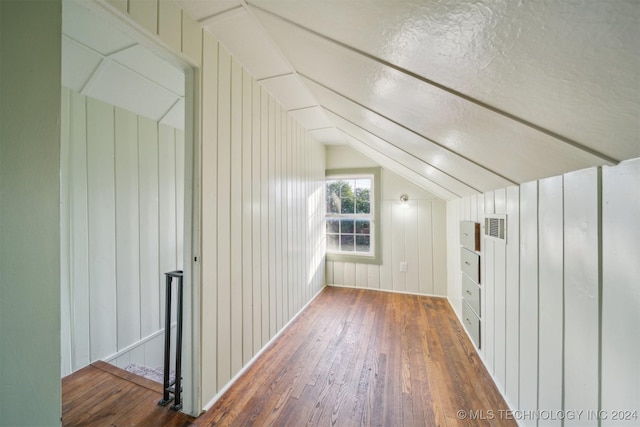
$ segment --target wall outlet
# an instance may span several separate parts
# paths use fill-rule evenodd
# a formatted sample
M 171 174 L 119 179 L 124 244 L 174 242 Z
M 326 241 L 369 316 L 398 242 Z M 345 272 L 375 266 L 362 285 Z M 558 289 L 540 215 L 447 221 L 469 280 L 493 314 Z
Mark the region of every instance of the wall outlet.
M 407 262 L 400 262 L 400 272 L 407 272 L 408 270 L 408 266 Z

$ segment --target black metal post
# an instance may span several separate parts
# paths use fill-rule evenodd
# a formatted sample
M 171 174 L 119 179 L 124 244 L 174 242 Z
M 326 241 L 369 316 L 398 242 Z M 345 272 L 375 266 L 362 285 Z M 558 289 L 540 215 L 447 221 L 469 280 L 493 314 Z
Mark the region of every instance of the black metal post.
M 165 302 L 165 329 L 164 352 L 163 398 L 157 403 L 162 406 L 166 406 L 174 398 L 171 398 L 169 389 L 171 385 L 170 382 L 170 350 L 171 318 L 171 289 L 172 277 L 169 273 L 165 273 L 166 277 Z
M 164 367 L 163 384 L 164 382 L 163 398 L 157 403 L 163 407 L 173 400 L 174 402 L 170 409 L 177 411 L 182 409 L 182 402 L 181 398 L 182 386 L 181 368 L 182 358 L 182 334 L 183 312 L 183 271 L 178 270 L 165 273 L 166 279 L 165 330 L 164 355 Z M 173 278 L 177 279 L 176 291 L 177 295 L 177 317 L 175 373 L 175 380 L 170 383 L 170 347 L 171 343 L 170 339 L 171 333 L 171 288 Z M 169 396 L 173 393 L 173 397 Z
M 177 281 L 177 315 L 176 350 L 176 359 L 175 361 L 176 365 L 175 372 L 175 385 L 174 383 L 175 391 L 174 395 L 175 397 L 174 404 L 170 408 L 177 411 L 182 409 L 181 391 L 182 393 L 182 374 L 181 370 L 182 358 L 182 333 L 183 311 L 183 276 L 181 271 Z

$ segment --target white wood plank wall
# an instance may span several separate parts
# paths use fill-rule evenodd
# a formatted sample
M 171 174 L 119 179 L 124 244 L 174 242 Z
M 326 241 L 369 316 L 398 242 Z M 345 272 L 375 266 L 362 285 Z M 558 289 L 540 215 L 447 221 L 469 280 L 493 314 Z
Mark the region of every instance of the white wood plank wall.
M 404 206 L 398 201 L 383 200 L 381 204 L 381 226 L 382 264 L 372 265 L 342 262 L 327 262 L 327 284 L 338 286 L 375 289 L 415 294 L 442 296 L 447 296 L 446 211 L 446 204 L 439 200 L 409 200 Z M 400 272 L 399 268 L 400 262 L 407 262 L 408 267 L 407 272 Z
M 519 210 L 520 206 L 520 188 L 516 186 L 506 188 L 506 213 L 508 218 L 516 218 L 516 220 L 507 221 L 507 229 L 508 243 L 506 247 L 506 255 L 505 316 L 505 380 L 503 394 L 508 397 L 508 403 L 513 407 L 518 407 L 519 385 L 519 345 L 520 315 L 519 311 L 520 295 L 520 266 L 519 262 L 520 232 Z
M 64 266 L 62 281 L 65 296 L 63 317 L 63 376 L 81 368 L 93 361 L 110 358 L 161 330 L 163 322 L 164 272 L 181 268 L 182 215 L 184 195 L 183 161 L 184 139 L 182 131 L 167 127 L 124 110 L 78 94 L 63 87 L 63 100 L 62 121 L 68 131 L 62 140 L 65 156 L 62 178 L 64 222 L 67 226 L 61 242 Z
M 640 410 L 640 308 L 640 190 L 640 158 L 621 163 L 615 167 L 603 167 L 602 174 L 602 290 L 601 298 L 602 314 L 600 346 L 602 354 L 601 361 L 601 408 L 607 414 L 612 414 L 616 411 Z M 600 424 L 604 427 L 632 425 L 638 423 L 636 419 L 625 420 L 609 417 Z M 583 398 L 590 399 L 588 392 L 583 392 Z
M 202 138 L 200 156 L 201 178 L 201 298 L 202 324 L 201 359 L 202 407 L 206 405 L 272 337 L 324 287 L 324 146 L 315 141 L 204 29 L 171 0 L 106 0 L 113 11 L 133 20 L 165 47 L 198 70 L 199 110 L 195 125 Z M 76 118 L 67 130 L 74 142 L 68 149 L 70 166 L 76 173 L 65 182 L 74 227 L 66 243 L 77 260 L 88 257 L 97 262 L 90 265 L 89 259 L 67 265 L 68 291 L 74 294 L 69 307 L 73 320 L 62 343 L 74 343 L 73 348 L 63 350 L 71 360 L 62 364 L 73 370 L 115 352 L 131 341 L 150 337 L 161 327 L 160 310 L 164 296 L 158 292 L 163 268 L 180 263 L 183 241 L 180 233 L 160 237 L 154 229 L 182 230 L 184 197 L 181 183 L 156 178 L 166 166 L 178 177 L 184 174 L 184 135 L 176 131 L 172 149 L 169 130 L 141 117 L 134 119 L 119 111 L 116 117 L 92 120 L 90 128 L 104 127 L 103 140 L 113 139 L 111 132 L 130 140 L 137 133 L 138 153 L 122 151 L 121 143 L 91 149 L 93 143 L 83 139 L 87 128 L 83 114 L 103 107 L 73 94 L 67 94 L 68 111 Z M 128 356 L 116 353 L 118 365 L 151 351 L 158 339 L 152 338 L 143 347 L 133 348 Z M 117 282 L 137 270 L 140 278 L 137 304 L 134 290 Z M 133 330 L 115 326 L 138 305 L 140 309 Z M 133 221 L 136 214 L 115 203 L 131 203 L 136 185 L 138 190 L 138 224 Z M 136 229 L 139 235 L 137 261 L 134 253 L 136 242 L 125 248 Z M 94 290 L 89 278 L 103 281 L 104 289 Z M 160 245 L 170 246 L 165 253 L 152 249 Z M 103 236 L 108 245 L 97 244 L 97 236 Z M 94 337 L 91 332 L 104 332 L 104 337 Z M 89 307 L 104 316 L 97 319 Z M 87 158 L 95 167 L 87 169 Z M 366 271 L 373 282 L 377 276 Z
M 564 175 L 564 321 L 564 379 L 565 387 L 564 408 L 575 410 L 598 407 L 599 357 L 599 319 L 600 297 L 599 244 L 600 234 L 599 225 L 600 217 L 599 204 L 601 200 L 600 180 L 601 171 L 597 169 L 587 169 Z M 566 419 L 563 425 L 598 426 L 598 419 Z
M 202 211 L 202 397 L 205 405 L 324 287 L 324 147 L 313 139 L 240 65 L 212 36 L 203 32 L 203 84 Z
M 538 405 L 539 409 L 554 411 L 562 410 L 563 342 L 563 188 L 563 176 L 544 179 L 539 181 L 538 227 L 539 261 L 538 276 L 539 280 L 538 353 Z M 560 425 L 560 419 L 540 419 L 538 425 Z
M 522 426 L 565 425 L 598 426 L 627 425 L 613 418 L 626 410 L 631 417 L 640 410 L 640 334 L 640 293 L 637 285 L 640 281 L 640 229 L 637 219 L 640 215 L 640 159 L 635 159 L 613 167 L 592 168 L 488 193 L 452 201 L 447 204 L 449 299 L 459 316 L 461 312 L 459 262 L 458 224 L 462 219 L 482 222 L 484 213 L 507 213 L 507 243 L 503 250 L 496 250 L 499 243 L 482 239 L 482 345 L 480 355 Z
M 524 184 L 520 186 L 520 288 L 520 297 L 518 310 L 520 315 L 520 325 L 519 388 L 506 396 L 513 408 L 525 411 L 536 411 L 538 407 L 538 339 L 539 306 L 538 265 L 538 181 Z M 530 417 L 521 423 L 525 426 L 537 426 L 537 419 Z M 513 223 L 513 218 L 506 218 L 509 222 Z
M 481 292 L 484 296 L 484 306 L 481 307 L 481 330 L 483 334 L 481 336 L 481 346 L 483 350 L 485 363 L 491 373 L 495 373 L 495 359 L 494 355 L 495 347 L 495 273 L 495 246 L 501 244 L 492 240 L 483 240 L 482 244 L 481 265 Z M 495 214 L 495 192 L 488 192 L 484 194 L 484 214 Z

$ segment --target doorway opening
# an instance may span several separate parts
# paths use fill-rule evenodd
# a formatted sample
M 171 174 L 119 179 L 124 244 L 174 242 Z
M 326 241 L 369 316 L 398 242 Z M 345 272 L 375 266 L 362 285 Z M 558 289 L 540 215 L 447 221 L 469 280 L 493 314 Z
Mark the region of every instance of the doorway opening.
M 184 411 L 198 413 L 197 356 L 194 328 L 194 267 L 192 254 L 194 230 L 194 158 L 193 105 L 193 69 L 98 1 L 63 0 L 61 156 L 61 377 L 65 376 L 99 360 L 150 378 L 162 373 L 165 329 L 165 273 L 184 269 L 185 313 L 183 355 Z M 174 366 L 176 333 L 172 330 L 171 366 Z M 171 318 L 177 319 L 174 302 Z

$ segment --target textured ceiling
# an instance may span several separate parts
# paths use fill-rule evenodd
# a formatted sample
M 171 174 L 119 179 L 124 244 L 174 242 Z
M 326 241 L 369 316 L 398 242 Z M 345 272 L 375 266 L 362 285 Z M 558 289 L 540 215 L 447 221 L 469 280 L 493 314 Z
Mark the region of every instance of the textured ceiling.
M 640 156 L 640 3 L 636 1 L 566 0 L 529 1 L 493 0 L 384 1 L 208 0 L 179 0 L 185 11 L 205 26 L 296 118 L 324 143 L 346 143 L 445 199 L 486 191 L 596 165 L 611 164 Z

